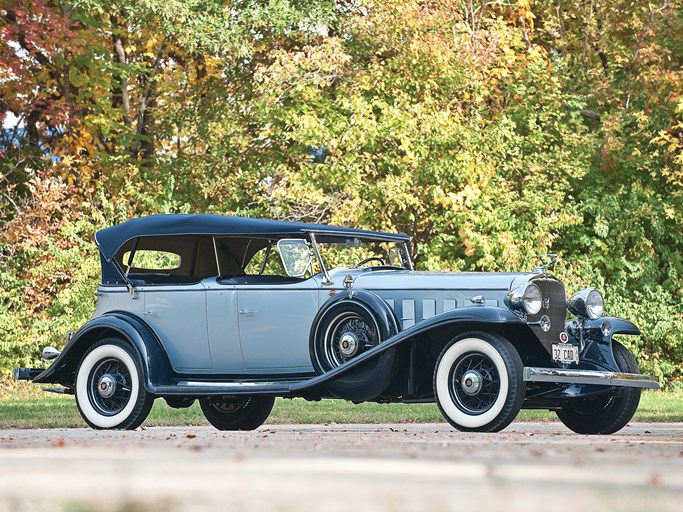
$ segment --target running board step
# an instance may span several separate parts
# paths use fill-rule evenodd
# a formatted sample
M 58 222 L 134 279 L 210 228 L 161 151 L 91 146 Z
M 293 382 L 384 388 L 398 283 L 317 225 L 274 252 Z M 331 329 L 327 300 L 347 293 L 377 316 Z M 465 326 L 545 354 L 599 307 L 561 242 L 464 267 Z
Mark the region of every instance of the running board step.
M 280 396 L 289 394 L 291 391 L 291 386 L 295 384 L 300 384 L 307 381 L 308 379 L 296 380 L 261 382 L 247 381 L 249 382 L 220 382 L 198 381 L 180 381 L 176 384 L 158 386 L 154 391 L 155 395 L 164 396 L 178 395 L 187 396 L 228 395 L 259 395 L 261 394 L 270 395 L 274 394 Z

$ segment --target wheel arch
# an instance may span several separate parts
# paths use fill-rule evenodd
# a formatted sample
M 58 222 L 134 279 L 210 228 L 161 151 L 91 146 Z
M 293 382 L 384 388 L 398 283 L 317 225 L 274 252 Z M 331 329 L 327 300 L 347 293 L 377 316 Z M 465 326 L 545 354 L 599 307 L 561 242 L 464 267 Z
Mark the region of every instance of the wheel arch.
M 399 334 L 396 338 L 403 338 L 401 344 L 404 350 L 402 358 L 403 362 L 389 389 L 396 390 L 398 395 L 404 393 L 415 396 L 431 395 L 432 385 L 432 376 L 438 357 L 446 346 L 456 337 L 467 332 L 481 332 L 500 336 L 508 340 L 522 360 L 524 365 L 530 365 L 536 360 L 548 358 L 547 352 L 532 330 L 523 320 L 513 313 L 504 309 L 495 307 L 476 306 L 449 311 L 421 322 Z
M 547 352 L 533 331 L 525 321 L 508 310 L 497 307 L 476 306 L 457 309 L 446 312 L 419 323 L 409 329 L 401 332 L 401 337 L 409 337 L 416 341 L 417 348 L 433 355 L 438 356 L 446 345 L 455 337 L 465 332 L 474 331 L 496 334 L 506 338 L 522 356 L 528 355 L 542 357 L 547 356 Z
M 155 332 L 143 321 L 130 313 L 114 311 L 90 320 L 71 338 L 59 356 L 50 367 L 33 380 L 37 383 L 58 383 L 68 387 L 74 386 L 76 373 L 80 361 L 87 349 L 98 341 L 110 337 L 121 339 L 130 344 L 137 355 L 142 371 L 144 388 L 150 393 L 154 393 L 157 386 L 167 381 L 172 373 L 172 369 L 168 358 Z
M 599 368 L 614 371 L 620 371 L 613 352 L 614 335 L 640 335 L 641 331 L 636 325 L 627 320 L 616 317 L 602 317 L 595 320 L 586 321 L 585 326 L 585 330 L 586 348 L 583 355 L 584 362 L 590 362 L 594 364 Z M 603 334 L 601 327 L 605 321 L 611 325 L 611 330 L 607 335 Z

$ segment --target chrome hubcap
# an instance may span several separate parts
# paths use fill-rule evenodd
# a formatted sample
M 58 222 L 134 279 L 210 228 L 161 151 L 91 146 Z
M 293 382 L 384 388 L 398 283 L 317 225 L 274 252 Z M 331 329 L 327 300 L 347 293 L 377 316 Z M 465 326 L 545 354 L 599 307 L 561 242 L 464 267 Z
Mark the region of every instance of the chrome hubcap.
M 355 311 L 339 312 L 330 322 L 323 339 L 325 355 L 331 367 L 340 366 L 347 361 L 372 348 L 378 343 L 378 336 L 369 321 Z
M 99 380 L 97 386 L 97 390 L 99 395 L 103 398 L 109 398 L 113 396 L 116 391 L 116 381 L 112 375 L 108 374 L 104 374 Z
M 477 394 L 481 388 L 482 383 L 482 379 L 480 373 L 473 370 L 468 370 L 463 376 L 461 380 L 461 385 L 462 389 L 466 394 L 471 396 Z
M 341 354 L 345 357 L 349 357 L 353 356 L 356 352 L 358 347 L 358 338 L 353 333 L 347 332 L 340 337 L 339 342 L 339 350 Z

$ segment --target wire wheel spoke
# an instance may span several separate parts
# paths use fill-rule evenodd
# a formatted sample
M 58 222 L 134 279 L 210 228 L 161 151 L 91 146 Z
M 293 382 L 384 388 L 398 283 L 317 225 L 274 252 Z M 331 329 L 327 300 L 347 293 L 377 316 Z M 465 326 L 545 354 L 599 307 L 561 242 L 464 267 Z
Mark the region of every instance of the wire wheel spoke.
M 132 394 L 131 377 L 127 367 L 123 363 L 117 359 L 107 359 L 102 361 L 94 368 L 89 377 L 88 396 L 92 406 L 96 409 L 97 412 L 105 416 L 114 416 L 123 410 L 130 400 Z
M 377 345 L 377 336 L 372 327 L 359 315 L 355 313 L 347 313 L 339 316 L 332 321 L 328 336 L 326 340 L 326 350 L 329 360 L 334 366 L 338 366 L 357 356 L 363 352 Z
M 468 414 L 477 415 L 485 413 L 495 404 L 500 392 L 500 377 L 497 369 L 489 357 L 480 353 L 469 353 L 462 356 L 453 367 L 449 380 L 450 384 L 450 392 L 454 402 L 460 410 Z

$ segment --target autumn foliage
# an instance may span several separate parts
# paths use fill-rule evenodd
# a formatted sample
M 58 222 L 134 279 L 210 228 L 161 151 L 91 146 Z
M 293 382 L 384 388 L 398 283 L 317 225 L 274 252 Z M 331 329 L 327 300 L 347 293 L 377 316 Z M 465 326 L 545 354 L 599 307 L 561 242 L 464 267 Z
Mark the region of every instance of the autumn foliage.
M 644 335 L 623 340 L 635 351 L 644 371 L 655 373 L 670 387 L 683 380 L 683 57 L 681 4 L 677 2 L 580 0 L 495 2 L 450 0 L 417 1 L 311 0 L 219 1 L 207 0 L 0 0 L 0 162 L 0 362 L 3 372 L 18 364 L 36 364 L 41 346 L 62 344 L 66 330 L 80 326 L 93 310 L 99 258 L 91 236 L 96 229 L 139 215 L 162 212 L 206 212 L 325 222 L 411 234 L 418 268 L 465 270 L 528 270 L 548 251 L 561 256 L 556 273 L 567 282 L 569 293 L 591 283 L 606 294 L 608 312 L 635 321 Z

